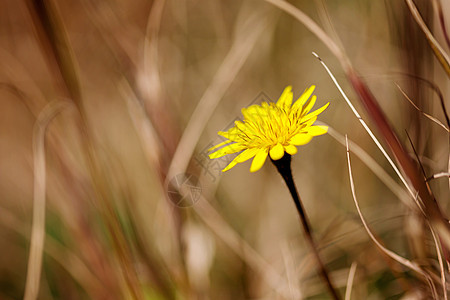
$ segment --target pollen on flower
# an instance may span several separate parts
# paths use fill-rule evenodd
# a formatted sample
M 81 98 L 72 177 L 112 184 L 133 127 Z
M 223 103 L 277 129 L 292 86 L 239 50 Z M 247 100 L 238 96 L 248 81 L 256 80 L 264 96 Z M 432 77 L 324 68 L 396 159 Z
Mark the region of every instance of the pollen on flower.
M 318 115 L 328 107 L 329 103 L 314 111 L 310 112 L 316 101 L 316 97 L 313 93 L 315 86 L 309 87 L 293 104 L 293 95 L 291 86 L 287 86 L 276 103 L 270 103 L 264 102 L 260 105 L 252 105 L 241 110 L 244 117 L 243 121 L 236 121 L 234 126 L 228 130 L 217 132 L 227 140 L 209 149 L 211 159 L 218 158 L 226 155 L 240 152 L 229 165 L 222 170 L 224 172 L 232 168 L 237 164 L 253 158 L 250 171 L 254 172 L 260 169 L 266 160 L 268 155 L 274 160 L 278 160 L 282 158 L 285 152 L 291 155 L 297 154 L 297 147 L 309 143 L 314 136 L 325 134 L 328 130 L 328 126 L 313 125 L 316 120 Z

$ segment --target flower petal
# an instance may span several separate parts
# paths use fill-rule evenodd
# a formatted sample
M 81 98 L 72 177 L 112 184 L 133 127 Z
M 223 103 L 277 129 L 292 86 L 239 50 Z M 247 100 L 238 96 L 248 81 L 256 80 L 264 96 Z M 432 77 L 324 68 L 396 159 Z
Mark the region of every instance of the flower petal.
M 235 160 L 231 161 L 222 171 L 223 172 L 225 172 L 229 170 L 238 164 L 237 163 Z
M 268 114 L 258 105 L 252 105 L 246 108 L 242 108 L 241 111 L 243 115 L 246 120 L 250 120 L 259 119 Z
M 306 90 L 305 91 L 294 104 L 293 103 L 292 109 L 298 110 L 299 109 L 305 104 L 312 94 L 315 88 L 315 85 L 312 85 Z
M 284 89 L 284 90 L 276 104 L 277 106 L 282 108 L 285 107 L 290 107 L 292 103 L 293 98 L 292 87 L 293 86 L 289 86 Z
M 318 115 L 322 112 L 328 107 L 330 103 L 328 101 L 328 103 L 314 111 L 306 115 L 302 118 L 302 121 L 305 121 L 317 116 Z
M 241 163 L 246 161 L 253 157 L 257 154 L 260 149 L 258 148 L 249 148 L 251 149 L 247 149 L 238 155 L 235 159 L 237 163 Z
M 278 144 L 271 148 L 270 151 L 270 156 L 273 160 L 277 160 L 282 158 L 284 154 L 284 150 L 283 146 L 279 143 Z
M 229 143 L 231 143 L 231 141 L 229 140 L 227 140 L 214 146 L 208 149 L 207 152 L 210 152 L 216 149 Z
M 267 158 L 268 154 L 268 150 L 266 149 L 260 149 L 259 151 L 253 159 L 250 170 L 250 172 L 255 172 L 259 170 L 264 164 Z
M 313 125 L 313 123 L 317 120 L 317 116 L 315 116 L 313 117 L 309 119 L 308 119 L 303 123 L 301 124 L 304 126 L 302 130 L 303 132 L 307 132 L 307 128 L 308 128 Z
M 237 143 L 233 143 L 233 144 L 228 145 L 210 154 L 209 153 L 209 158 L 212 159 L 218 158 L 229 154 L 236 153 L 241 151 L 246 148 L 242 145 Z
M 236 142 L 242 142 L 243 140 L 239 135 L 239 134 L 241 131 L 236 127 L 232 127 L 226 131 L 220 131 L 219 130 L 218 135 L 220 135 L 231 141 Z
M 317 97 L 316 95 L 313 95 L 309 101 L 303 109 L 302 112 L 302 116 L 303 116 L 309 113 L 309 112 L 312 108 L 314 105 L 316 101 Z
M 293 155 L 297 153 L 297 147 L 295 145 L 291 144 L 290 144 L 286 146 L 284 146 L 284 149 L 288 154 Z
M 310 142 L 312 138 L 312 136 L 308 134 L 302 133 L 301 133 L 292 137 L 290 141 L 289 141 L 291 145 L 299 146 L 304 145 Z
M 238 163 L 241 163 L 246 161 L 253 157 L 257 154 L 260 149 L 256 148 L 250 148 L 252 149 L 247 149 L 234 158 L 222 171 L 222 172 L 226 172 L 227 171 L 233 167 Z
M 308 134 L 312 136 L 316 136 L 326 134 L 328 130 L 328 126 L 318 125 L 314 126 L 312 126 L 307 129 L 308 130 Z
M 247 130 L 247 126 L 244 122 L 237 120 L 239 121 L 235 121 L 235 127 L 242 132 L 245 132 Z

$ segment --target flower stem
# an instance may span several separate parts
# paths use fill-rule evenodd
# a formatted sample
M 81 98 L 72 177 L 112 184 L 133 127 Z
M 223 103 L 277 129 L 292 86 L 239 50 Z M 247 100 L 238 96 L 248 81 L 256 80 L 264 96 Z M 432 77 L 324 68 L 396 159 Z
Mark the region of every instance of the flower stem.
M 281 159 L 277 160 L 272 160 L 278 171 L 283 178 L 290 192 L 296 206 L 297 210 L 299 214 L 303 229 L 306 239 L 313 251 L 313 253 L 318 264 L 320 273 L 330 293 L 335 300 L 339 300 L 340 297 L 335 289 L 332 284 L 327 271 L 321 259 L 313 238 L 311 232 L 310 225 L 295 184 L 293 178 L 291 168 L 291 156 L 286 153 Z

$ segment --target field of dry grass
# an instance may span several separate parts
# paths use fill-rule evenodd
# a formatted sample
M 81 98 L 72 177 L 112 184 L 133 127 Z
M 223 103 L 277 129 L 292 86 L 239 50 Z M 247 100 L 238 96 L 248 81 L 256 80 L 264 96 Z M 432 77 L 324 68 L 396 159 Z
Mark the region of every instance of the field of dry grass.
M 293 174 L 311 225 L 318 252 L 341 299 L 446 299 L 450 284 L 450 241 L 449 120 L 446 110 L 450 105 L 450 44 L 447 29 L 450 24 L 450 2 L 443 0 L 344 1 L 328 0 L 303 1 L 267 0 L 133 0 L 129 1 L 65 0 L 0 1 L 0 299 L 330 299 L 286 186 L 269 160 L 258 172 L 249 173 L 250 162 L 240 163 L 228 172 L 221 172 L 232 157 L 209 160 L 207 149 L 222 141 L 216 132 L 230 128 L 241 116 L 241 108 L 267 101 L 276 101 L 285 87 L 292 84 L 295 100 L 308 87 L 316 84 L 317 107 L 331 103 L 318 119 L 329 126 L 328 133 L 299 148 L 292 158 Z M 357 118 L 350 106 L 361 115 Z

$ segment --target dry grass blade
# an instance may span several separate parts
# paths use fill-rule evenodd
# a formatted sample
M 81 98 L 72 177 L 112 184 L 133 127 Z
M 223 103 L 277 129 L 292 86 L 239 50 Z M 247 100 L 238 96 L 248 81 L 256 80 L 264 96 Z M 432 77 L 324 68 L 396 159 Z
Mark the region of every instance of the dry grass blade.
M 353 283 L 356 271 L 357 263 L 355 262 L 354 261 L 351 265 L 349 272 L 347 283 L 346 287 L 345 300 L 350 300 L 351 298 L 351 293 L 353 285 Z
M 442 111 L 443 112 L 446 123 L 447 126 L 445 128 L 449 129 L 450 127 L 450 118 L 447 112 L 446 106 L 445 104 L 444 97 L 441 90 L 436 84 L 431 81 L 421 77 L 412 75 L 410 74 L 403 74 L 405 75 L 414 78 L 423 82 L 429 86 L 437 95 L 439 98 L 440 103 Z M 450 174 L 450 153 L 449 155 L 447 165 L 447 170 Z M 449 189 L 450 187 L 450 176 L 448 181 L 449 185 Z M 449 146 L 450 144 L 450 133 L 449 135 Z
M 283 0 L 264 0 L 269 3 L 270 3 L 291 15 L 303 24 L 309 30 L 317 36 L 343 64 L 345 69 L 350 66 L 350 62 L 341 48 L 325 33 L 323 29 L 318 26 L 312 19 L 300 10 L 291 4 Z
M 48 126 L 52 119 L 69 104 L 59 101 L 48 104 L 39 115 L 34 128 L 33 137 L 34 187 L 33 196 L 33 216 L 31 237 L 25 289 L 24 300 L 32 300 L 37 299 L 39 288 L 45 232 L 46 182 L 45 147 L 45 134 Z
M 446 284 L 444 266 L 441 254 L 440 244 L 430 223 L 427 220 L 427 224 L 430 229 L 433 238 L 440 268 L 441 282 L 443 289 L 444 298 L 447 299 Z M 426 178 L 426 173 L 422 163 L 421 162 L 417 152 L 414 146 L 414 144 L 408 133 L 409 132 L 406 132 L 407 136 L 417 160 L 422 171 L 424 178 Z M 426 186 L 430 189 L 428 181 L 426 181 Z
M 157 132 L 148 118 L 143 107 L 141 102 L 137 98 L 127 80 L 123 80 L 119 86 L 119 90 L 124 96 L 130 118 L 137 133 L 141 144 L 144 150 L 147 160 L 151 166 L 157 168 L 161 174 L 161 167 L 160 156 L 162 158 L 160 146 L 161 142 L 158 138 Z
M 429 221 L 427 221 L 427 224 L 430 229 L 433 238 L 433 242 L 434 242 L 437 255 L 440 269 L 441 281 L 442 287 L 443 289 L 444 299 L 447 300 L 447 295 L 446 282 L 444 265 L 441 253 L 441 245 L 438 238 L 435 233 Z M 422 170 L 424 177 L 426 177 L 426 174 L 422 164 L 419 158 L 413 143 L 408 133 L 407 132 L 407 136 L 411 144 L 412 148 Z M 428 181 L 426 181 L 426 184 L 429 189 L 429 185 Z M 447 255 L 447 262 L 448 260 L 448 253 Z
M 420 197 L 416 197 L 412 187 L 410 186 L 397 167 L 378 141 L 374 141 L 390 163 L 417 204 L 424 214 L 431 220 L 433 224 L 438 230 L 445 243 L 445 247 L 450 247 L 450 227 L 442 213 L 430 189 L 426 186 L 425 182 L 421 177 L 416 166 L 413 162 L 404 148 L 380 107 L 376 99 L 363 81 L 361 81 L 353 69 L 348 69 L 347 75 L 353 87 L 359 96 L 369 114 L 380 131 L 385 141 L 394 155 L 397 161 Z M 350 102 L 343 92 L 330 70 L 317 55 L 313 53 L 321 62 L 340 91 L 346 99 L 348 104 Z M 367 131 L 368 127 L 356 111 L 352 109 L 356 116 L 363 125 Z M 374 135 L 369 133 L 374 140 Z
M 426 117 L 435 123 L 440 126 L 449 133 L 450 133 L 450 130 L 440 121 L 436 118 L 426 113 L 416 105 L 404 91 L 397 83 L 396 85 L 397 87 L 403 95 L 413 107 Z
M 42 52 L 46 54 L 45 56 L 49 66 L 57 82 L 59 83 L 63 93 L 75 102 L 79 109 L 81 108 L 81 90 L 79 85 L 78 74 L 74 59 L 73 52 L 71 48 L 57 7 L 53 1 L 39 1 L 27 0 L 26 4 L 34 25 L 34 29 L 42 48 Z
M 450 128 L 450 118 L 447 112 L 447 111 L 443 94 L 440 88 L 434 83 L 432 81 L 422 77 L 406 73 L 400 73 L 403 75 L 414 79 L 424 83 L 427 85 L 435 92 L 439 99 L 441 107 L 447 126 L 447 128 Z
M 446 177 L 450 178 L 450 173 L 444 172 L 439 172 L 441 173 L 437 173 L 427 178 L 427 181 L 429 181 L 433 179 L 442 178 Z
M 257 12 L 247 18 L 246 23 L 237 31 L 237 35 L 232 46 L 215 75 L 211 83 L 205 91 L 190 119 L 184 131 L 170 165 L 167 178 L 170 180 L 174 175 L 185 172 L 198 140 L 208 120 L 224 94 L 249 56 L 258 39 L 265 33 L 268 26 L 273 19 L 272 16 L 265 13 Z
M 159 60 L 158 52 L 159 38 L 158 36 L 161 23 L 161 20 L 166 0 L 160 0 L 154 2 L 149 16 L 147 25 L 146 29 L 146 33 L 144 43 L 144 70 L 146 77 L 150 82 L 146 85 L 147 89 L 151 89 L 152 90 L 147 92 L 153 96 L 149 99 L 153 98 L 155 100 L 161 98 L 161 85 L 160 72 L 158 69 L 158 58 Z
M 50 235 L 45 235 L 45 245 L 43 252 L 58 263 L 75 279 L 86 292 L 92 294 L 92 296 L 96 295 L 94 291 L 102 288 L 103 284 L 91 271 L 84 261 L 72 251 L 68 248 L 62 245 Z M 2 208 L 2 217 L 0 221 L 2 225 L 8 228 L 12 231 L 24 237 L 28 237 L 28 233 L 25 229 L 25 225 L 16 217 L 6 209 Z
M 347 104 L 366 131 L 394 170 L 395 172 L 407 189 L 411 197 L 415 198 L 414 193 L 412 189 L 409 185 L 397 166 L 391 158 L 368 126 L 366 122 L 362 118 L 352 103 L 339 84 L 337 80 L 331 71 L 325 63 L 317 54 L 313 52 L 313 54 L 320 62 L 325 69 L 332 80 L 345 100 Z M 422 205 L 418 202 L 416 202 L 418 207 L 422 209 Z
M 441 253 L 441 246 L 435 233 L 430 224 L 429 226 L 433 239 L 433 241 L 435 245 L 437 255 L 440 269 L 441 282 L 443 290 L 444 299 L 446 300 L 448 299 L 447 292 L 446 284 L 445 271 L 444 265 Z
M 111 237 L 121 265 L 121 270 L 131 293 L 134 297 L 139 299 L 143 298 L 139 286 L 139 282 L 134 265 L 132 264 L 131 253 L 125 237 L 111 203 L 108 200 L 108 194 L 109 190 L 101 169 L 95 149 L 92 133 L 88 127 L 88 123 L 86 113 L 82 104 L 80 84 L 76 65 L 69 41 L 67 37 L 62 18 L 54 1 L 38 1 L 28 0 L 26 3 L 34 25 L 34 30 L 41 45 L 41 49 L 47 59 L 48 65 L 54 76 L 55 81 L 60 84 L 61 92 L 68 96 L 77 107 L 81 118 L 80 127 L 80 132 L 84 140 L 82 145 L 87 158 L 89 170 L 96 195 L 105 212 L 105 220 L 109 230 L 112 232 Z
M 320 20 L 325 29 L 339 47 L 340 49 L 344 49 L 344 48 L 343 44 L 336 31 L 331 20 L 326 4 L 324 0 L 315 0 L 316 5 Z
M 449 38 L 445 22 L 444 14 L 442 8 L 442 6 L 440 0 L 433 0 L 433 6 L 434 6 L 439 18 L 440 26 L 441 24 L 442 34 L 443 34 L 448 47 L 450 48 L 450 38 Z
M 130 86 L 128 81 L 124 79 L 119 86 L 119 91 L 123 94 L 129 115 L 139 139 L 146 160 L 149 166 L 157 171 L 162 178 L 164 171 L 161 161 L 161 142 L 151 122 L 145 112 L 142 104 L 135 95 L 133 90 Z M 176 230 L 174 222 L 169 222 L 166 229 L 172 230 L 172 235 L 176 235 Z M 169 265 L 166 254 L 160 257 L 165 265 Z M 160 201 L 157 206 L 165 206 L 166 208 L 170 204 L 166 201 Z M 169 255 L 172 259 L 175 255 Z
M 29 72 L 24 64 L 16 58 L 11 53 L 0 47 L 0 69 L 3 71 L 7 71 L 9 82 L 7 83 L 2 83 L 2 88 L 8 88 L 10 91 L 15 93 L 26 105 L 34 116 L 37 117 L 41 109 L 47 102 L 46 98 L 43 94 L 39 87 L 30 75 Z M 26 81 L 26 85 L 22 84 Z
M 409 200 L 410 198 L 406 192 L 374 159 L 357 144 L 351 140 L 347 139 L 349 144 L 351 147 L 351 152 L 355 154 L 359 158 L 393 193 L 404 205 L 413 211 L 418 211 L 418 207 Z M 322 122 L 320 123 L 328 126 L 328 134 L 346 148 L 346 140 L 344 136 L 338 132 L 331 126 Z
M 302 294 L 300 292 L 302 291 L 298 288 L 293 289 L 293 285 L 298 282 L 299 282 L 298 273 L 294 268 L 295 264 L 292 253 L 289 248 L 289 244 L 287 242 L 282 244 L 282 255 L 286 271 L 286 275 L 291 295 L 290 298 L 293 299 L 302 299 L 304 298 Z
M 405 258 L 397 254 L 383 246 L 376 238 L 373 234 L 363 216 L 357 199 L 356 194 L 351 165 L 350 158 L 350 152 L 348 142 L 346 138 L 347 159 L 349 174 L 350 184 L 352 196 L 358 213 L 365 229 L 372 240 L 378 247 L 381 251 L 399 263 L 405 266 L 421 275 L 425 278 L 428 283 L 433 294 L 434 299 L 438 299 L 437 292 L 433 282 L 430 276 L 416 264 Z
M 272 289 L 282 296 L 287 299 L 291 298 L 291 293 L 300 294 L 301 296 L 301 291 L 294 286 L 290 286 L 286 279 L 280 276 L 278 272 L 256 251 L 230 227 L 220 215 L 209 203 L 204 197 L 201 197 L 194 207 L 195 211 L 200 217 L 212 230 L 217 236 L 221 239 L 244 261 L 261 276 Z
M 433 52 L 447 74 L 450 78 L 450 58 L 444 50 L 437 41 L 427 26 L 420 14 L 420 13 L 412 0 L 405 0 L 410 11 L 414 19 L 424 33 L 427 40 Z

